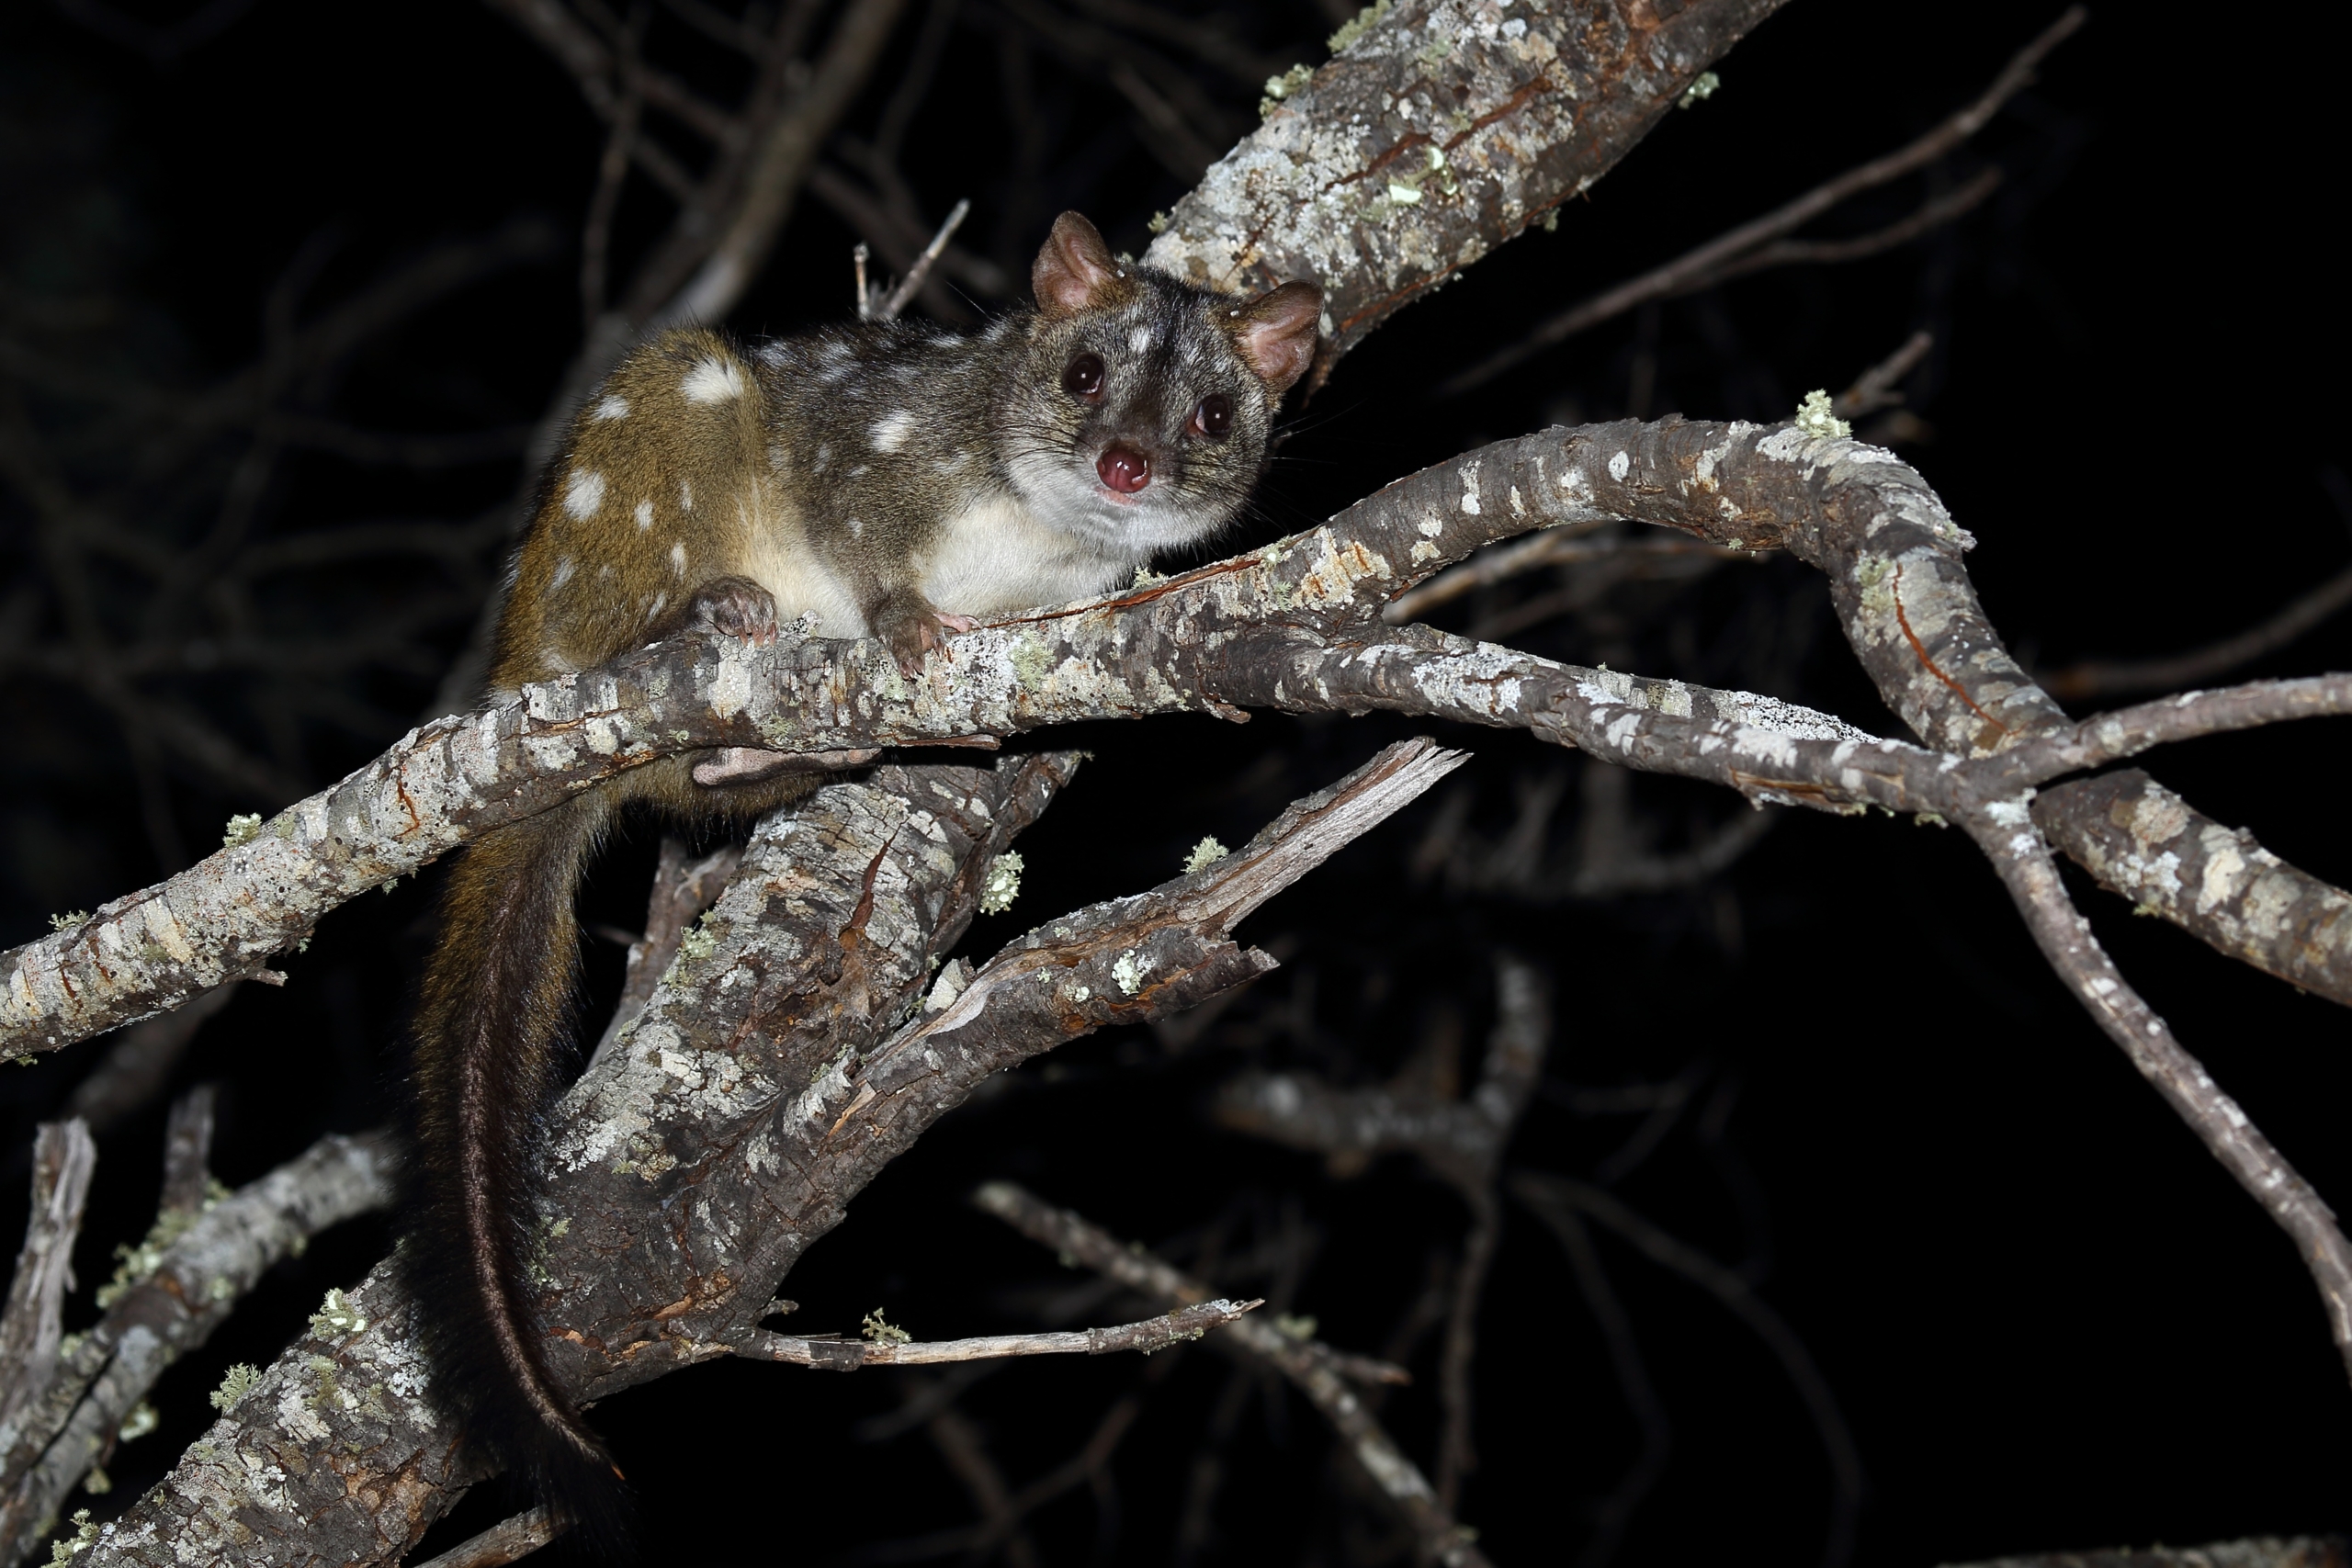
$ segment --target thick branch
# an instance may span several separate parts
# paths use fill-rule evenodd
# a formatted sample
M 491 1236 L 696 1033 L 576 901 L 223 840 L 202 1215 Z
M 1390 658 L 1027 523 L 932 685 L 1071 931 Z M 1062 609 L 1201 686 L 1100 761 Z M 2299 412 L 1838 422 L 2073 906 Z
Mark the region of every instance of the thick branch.
M 203 1344 L 268 1268 L 335 1224 L 384 1206 L 390 1199 L 389 1140 L 378 1134 L 353 1139 L 335 1135 L 187 1220 L 176 1239 L 139 1259 L 153 1265 L 128 1286 L 63 1359 L 56 1380 L 41 1397 L 0 1424 L 0 1562 L 16 1562 L 35 1547 L 40 1532 L 164 1371 L 181 1356 Z
M 1313 381 L 1393 313 L 1600 179 L 1675 104 L 1692 80 L 1779 5 L 1780 0 L 1696 0 L 1684 6 L 1624 6 L 1585 0 L 1502 13 L 1467 0 L 1401 0 L 1223 158 L 1175 208 L 1145 263 L 1215 288 L 1256 290 L 1295 276 L 1317 279 L 1325 291 L 1328 331 Z
M 2244 829 L 2233 830 L 2206 817 L 2142 771 L 2125 770 L 2046 790 L 2032 801 L 2033 820 L 2052 841 L 2112 892 L 2188 930 L 2220 950 L 2304 989 L 2352 1007 L 2352 896 L 2277 858 Z
M 989 865 L 1074 769 L 1072 758 L 1049 754 L 1006 760 L 996 768 L 880 768 L 869 782 L 831 785 L 757 829 L 739 873 L 632 1029 L 570 1093 L 551 1120 L 537 1280 L 549 1361 L 575 1397 L 592 1400 L 751 1343 L 780 1280 L 882 1168 L 986 1079 L 1057 1043 L 1112 1021 L 1143 1021 L 1194 1004 L 1272 967 L 1272 959 L 1229 942 L 1232 922 L 1444 774 L 1454 759 L 1423 741 L 1395 746 L 1331 790 L 1299 803 L 1233 856 L 1152 890 L 1055 919 L 990 961 L 961 996 L 899 1029 L 930 984 L 928 958 L 951 947 L 969 919 Z M 358 1326 L 327 1325 L 284 1353 L 223 1427 L 96 1542 L 85 1567 L 226 1551 L 253 1564 L 393 1561 L 483 1472 L 430 1399 L 400 1291 L 382 1266 L 348 1300 Z
M 963 739 L 1091 718 L 1267 705 L 1295 712 L 1393 710 L 1534 730 L 1621 763 L 1724 784 L 1760 802 L 1942 811 L 1960 782 L 1949 752 L 1980 757 L 2075 727 L 2011 660 L 1978 604 L 1960 558 L 1967 538 L 1917 473 L 1881 449 L 1789 428 L 1670 421 L 1555 430 L 1497 444 L 1403 479 L 1312 530 L 1255 551 L 1096 601 L 1027 613 L 962 636 L 910 682 L 877 644 L 840 645 L 786 636 L 765 650 L 726 640 L 666 643 L 414 732 L 382 758 L 167 883 L 103 907 L 90 922 L 0 956 L 0 1052 L 52 1049 L 256 970 L 330 909 L 477 835 L 658 756 L 721 746 L 810 752 Z M 1492 541 L 1541 526 L 1614 517 L 1660 524 L 1736 548 L 1784 547 L 1824 570 L 1856 650 L 1881 690 L 1933 750 L 1879 739 L 1832 718 L 1768 698 L 1583 669 L 1377 620 L 1387 599 Z

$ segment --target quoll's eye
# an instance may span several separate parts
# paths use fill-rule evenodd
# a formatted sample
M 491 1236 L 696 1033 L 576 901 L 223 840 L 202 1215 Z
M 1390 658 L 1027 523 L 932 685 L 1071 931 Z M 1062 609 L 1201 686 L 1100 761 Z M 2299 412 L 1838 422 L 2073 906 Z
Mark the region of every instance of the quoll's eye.
M 1192 432 L 1211 439 L 1221 440 L 1227 436 L 1231 426 L 1232 406 L 1229 398 L 1222 394 L 1211 394 L 1201 400 L 1193 412 L 1190 423 Z
M 1069 360 L 1062 376 L 1062 385 L 1068 393 L 1090 401 L 1098 400 L 1102 395 L 1104 380 L 1104 366 L 1100 356 L 1091 353 L 1080 353 Z

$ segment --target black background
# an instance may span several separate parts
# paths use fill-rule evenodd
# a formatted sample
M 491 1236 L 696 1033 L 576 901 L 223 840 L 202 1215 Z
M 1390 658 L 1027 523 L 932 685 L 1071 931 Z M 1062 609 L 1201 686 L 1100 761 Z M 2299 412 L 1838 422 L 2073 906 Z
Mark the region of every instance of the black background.
M 1463 1223 L 1452 1194 L 1401 1157 L 1355 1178 L 1216 1129 L 1202 1110 L 1213 1087 L 1251 1060 L 1376 1079 L 1448 1012 L 1476 1048 L 1492 1007 L 1484 953 L 1507 945 L 1553 977 L 1552 1085 L 1518 1135 L 1515 1166 L 1588 1175 L 1636 1124 L 1573 1113 L 1571 1088 L 1702 1076 L 1692 1112 L 1617 1190 L 1665 1227 L 1754 1272 L 1836 1389 L 1869 1472 L 1857 1562 L 1922 1564 L 2031 1551 L 2346 1529 L 2352 1402 L 2297 1256 L 2050 977 L 1983 862 L 1956 833 L 1794 813 L 1723 878 L 1681 892 L 1588 904 L 1455 894 L 1404 874 L 1436 795 L 1256 916 L 1242 934 L 1286 957 L 1236 1019 L 1310 1009 L 1314 1027 L 1170 1051 L 1146 1034 L 1075 1043 L 944 1123 L 875 1185 L 786 1285 L 808 1330 L 849 1329 L 875 1304 L 926 1338 L 1017 1328 L 1073 1276 L 957 1201 L 1001 1174 L 1171 1252 L 1292 1237 L 1303 1272 L 1289 1301 L 1339 1347 L 1376 1351 Z M 1796 0 L 1722 62 L 1723 91 L 1667 121 L 1586 199 L 1382 329 L 1302 413 L 1241 545 L 1272 536 L 1476 441 L 1627 412 L 1775 420 L 1931 326 L 1939 346 L 1906 389 L 1931 437 L 1903 448 L 1980 541 L 1970 565 L 1993 620 L 2031 665 L 2174 651 L 2235 631 L 2341 567 L 2352 545 L 2346 479 L 2337 34 L 2278 17 L 2111 5 L 1940 178 L 1997 160 L 2008 176 L 1988 206 L 1931 240 L 1850 267 L 1772 272 L 1601 327 L 1454 402 L 1427 389 L 1520 329 L 1915 134 L 1976 92 L 2056 6 Z M 270 283 L 322 229 L 336 238 L 316 288 L 328 300 L 408 251 L 532 209 L 576 224 L 601 135 L 555 66 L 482 7 L 273 1 L 161 68 L 31 3 L 0 15 L 1 243 L 20 321 L 61 276 L 115 299 L 122 373 L 197 381 L 250 359 Z M 649 1561 L 827 1562 L 969 1517 L 960 1490 L 919 1436 L 864 1442 L 858 1423 L 899 1404 L 899 1377 L 717 1364 L 669 1378 L 598 1409 L 644 1504 Z M 1261 716 L 1245 729 L 1182 719 L 1086 729 L 1096 760 L 1027 839 L 1022 902 L 966 940 L 976 958 L 1054 911 L 1160 881 L 1203 832 L 1231 842 L 1413 726 Z M 1709 1299 L 1602 1241 L 1674 1425 L 1672 1460 L 1617 1560 L 1813 1562 L 1828 1505 L 1820 1442 L 1776 1364 Z M 328 919 L 282 992 L 244 987 L 179 1073 L 226 1086 L 218 1174 L 233 1184 L 388 1111 L 403 999 L 431 929 L 431 888 L 407 885 Z M 1636 1439 L 1558 1247 L 1514 1208 L 1481 1322 L 1479 1469 L 1462 1507 L 1499 1564 L 1573 1560 Z M 1079 1488 L 1032 1521 L 1046 1562 L 1160 1562 L 1226 1362 L 1197 1349 L 1171 1359 L 1004 1366 L 966 1399 L 1015 1484 L 1063 1460 L 1123 1393 L 1150 1390 L 1105 1489 Z M 2352 1197 L 2341 1115 L 2352 1073 L 2344 1012 L 2228 961 L 2077 880 L 2086 911 L 2132 981 L 2324 1195 Z M 976 242 L 1017 265 L 1059 206 L 1082 205 L 1124 248 L 1184 185 L 1136 151 L 1115 100 L 1080 73 L 1041 72 L 1038 102 L 1057 150 L 1040 189 L 1007 189 L 988 11 L 977 6 L 910 142 L 907 168 L 933 210 L 972 195 Z M 1514 640 L 1538 652 L 1770 691 L 1900 734 L 1843 649 L 1818 582 L 1784 560 L 1724 570 L 1610 627 L 1549 624 Z M 337 397 L 355 417 L 450 430 L 535 418 L 574 344 L 571 256 L 465 293 L 357 362 Z M 118 781 L 47 769 L 31 753 L 7 769 L 0 942 L 158 875 Z M 2152 769 L 2205 810 L 2338 886 L 2352 880 L 2339 727 L 2310 726 L 2179 747 Z M 1238 1423 L 1212 1562 L 1350 1562 L 1347 1478 L 1306 1405 L 1277 1394 Z M 118 1455 L 107 1517 L 209 1423 L 203 1397 L 231 1360 L 268 1360 L 330 1285 L 352 1283 L 381 1251 L 382 1224 L 322 1237 L 156 1390 L 164 1430 Z M 419 478 L 319 461 L 296 466 L 268 506 L 269 530 L 489 507 L 518 482 L 512 463 Z M 844 313 L 851 233 L 806 200 L 733 325 L 782 333 Z M 152 1211 L 162 1107 L 105 1141 L 68 1327 Z M 21 1146 L 96 1055 L 89 1045 L 0 1076 L 11 1171 L 0 1226 L 21 1223 Z M 1489 838 L 1510 822 L 1513 784 L 1580 762 L 1482 731 L 1463 780 Z M 641 829 L 607 858 L 588 894 L 591 918 L 634 930 L 655 839 Z M 1665 841 L 1735 808 L 1698 787 L 1644 778 L 1634 796 Z M 1268 51 L 1318 60 L 1319 12 L 1271 6 L 1228 13 Z M 1383 1417 L 1425 1463 L 1434 1438 L 1432 1342 Z M 2243 676 L 2346 667 L 2352 621 L 2342 616 Z M 74 710 L 20 671 L 0 696 L 18 734 Z M 231 810 L 276 810 L 186 784 L 188 841 Z M 1821 227 L 1859 233 L 1918 199 L 1915 181 Z M 320 743 L 320 784 L 397 737 Z M 624 209 L 623 253 L 663 217 L 641 194 Z M 481 1496 L 433 1541 L 445 1546 L 507 1506 Z M 374 695 L 421 715 L 432 682 L 411 675 Z M 1656 395 L 1627 410 L 1634 357 L 1656 354 Z M 1699 1139 L 1696 1109 L 1723 1095 L 1724 1138 Z M 608 995 L 617 950 L 590 956 Z

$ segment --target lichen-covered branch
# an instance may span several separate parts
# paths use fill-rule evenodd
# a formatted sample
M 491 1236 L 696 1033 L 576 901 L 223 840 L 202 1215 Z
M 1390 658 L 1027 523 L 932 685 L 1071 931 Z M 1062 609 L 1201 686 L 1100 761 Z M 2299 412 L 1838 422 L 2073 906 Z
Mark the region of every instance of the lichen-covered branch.
M 89 921 L 0 956 L 0 1052 L 51 1050 L 259 969 L 331 908 L 481 833 L 662 754 L 731 746 L 809 753 L 956 741 L 1092 718 L 1269 706 L 1298 712 L 1392 710 L 1529 728 L 1628 765 L 1721 783 L 1759 801 L 1940 812 L 1964 762 L 2075 728 L 2009 656 L 1981 610 L 1960 558 L 1968 540 L 1917 472 L 1877 447 L 1788 427 L 1668 420 L 1549 431 L 1491 446 L 1402 479 L 1309 532 L 1123 593 L 1003 619 L 963 636 L 910 681 L 876 643 L 842 645 L 787 635 L 764 649 L 724 639 L 678 639 L 418 729 L 379 759 L 168 882 L 103 907 Z M 1881 691 L 1928 744 L 1907 747 L 1773 699 L 1566 666 L 1378 619 L 1389 598 L 1490 542 L 1540 527 L 1616 517 L 1663 525 L 1736 548 L 1786 547 L 1826 572 L 1850 640 Z
M 1429 1480 L 1386 1433 L 1337 1366 L 1335 1355 L 1318 1342 L 1292 1337 L 1270 1322 L 1246 1317 L 1211 1343 L 1280 1371 L 1329 1420 L 1360 1466 L 1411 1528 L 1422 1551 L 1449 1568 L 1485 1568 L 1489 1562 L 1475 1544 L 1475 1532 L 1464 1529 L 1442 1507 Z M 1181 1303 L 1209 1300 L 1208 1288 L 1138 1247 L 1127 1246 L 1072 1211 L 1056 1208 L 1012 1182 L 993 1181 L 975 1192 L 974 1204 L 1057 1254 L 1151 1298 Z
M 2124 979 L 2071 900 L 2049 850 L 2019 801 L 1970 814 L 1962 822 L 1995 865 L 2049 963 L 2094 1019 L 2244 1189 L 2289 1233 L 2318 1285 L 2335 1342 L 2352 1374 L 2352 1250 L 2331 1209 L 2173 1035 L 2168 1025 Z
M 1673 107 L 1696 77 L 1780 4 L 1780 0 L 1690 0 L 1690 4 L 1623 6 L 1594 0 L 1551 0 L 1507 6 L 1493 0 L 1399 0 L 1303 83 L 1288 88 L 1260 128 L 1215 165 L 1176 207 L 1144 258 L 1147 264 L 1215 288 L 1258 289 L 1295 277 L 1317 278 L 1325 291 L 1327 333 L 1312 378 L 1317 384 L 1335 362 L 1394 313 L 1598 181 Z
M 2196 933 L 2216 948 L 2304 989 L 2352 1007 L 2352 897 L 2278 859 L 2245 829 L 2230 829 L 2198 812 L 2179 796 L 2137 769 L 2107 773 L 2046 790 L 2032 801 L 2033 820 L 2050 840 L 2112 892 Z
M 133 1255 L 118 1281 L 99 1295 L 107 1309 L 97 1324 L 71 1341 L 47 1390 L 0 1423 L 0 1562 L 17 1562 L 37 1544 L 41 1532 L 167 1367 L 206 1340 L 268 1268 L 332 1225 L 384 1206 L 390 1201 L 390 1140 L 374 1134 L 361 1137 L 329 1136 L 300 1156 L 198 1213 L 164 1224 Z
M 536 1275 L 550 1365 L 575 1396 L 588 1401 L 753 1343 L 778 1281 L 875 1175 L 989 1076 L 1106 1022 L 1142 1021 L 1193 1005 L 1272 968 L 1273 960 L 1228 940 L 1233 922 L 1442 777 L 1459 759 L 1423 741 L 1398 744 L 1330 789 L 1296 804 L 1240 851 L 1159 888 L 1059 918 L 1008 948 L 952 997 L 932 983 L 928 962 L 962 934 L 997 858 L 1076 768 L 1068 754 L 1008 757 L 992 768 L 884 767 L 864 781 L 833 784 L 758 828 L 734 880 L 693 933 L 633 1029 L 575 1087 L 552 1118 Z M 333 1318 L 288 1349 L 158 1489 L 102 1532 L 81 1568 L 225 1554 L 251 1565 L 396 1561 L 483 1469 L 430 1392 L 398 1284 L 381 1265 Z
M 85 1122 L 72 1120 L 41 1125 L 33 1150 L 30 1212 L 8 1292 L 0 1312 L 0 1456 L 6 1452 L 6 1437 L 27 1409 L 40 1399 L 56 1378 L 62 1334 L 62 1303 L 72 1273 L 71 1259 L 95 1166 L 96 1146 Z

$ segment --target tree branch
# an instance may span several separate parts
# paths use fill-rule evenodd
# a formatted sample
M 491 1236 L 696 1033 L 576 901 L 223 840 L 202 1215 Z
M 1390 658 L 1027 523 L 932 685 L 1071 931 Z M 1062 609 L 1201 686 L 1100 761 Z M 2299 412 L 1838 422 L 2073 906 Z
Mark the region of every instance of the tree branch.
M 1780 0 L 1697 0 L 1686 6 L 1618 7 L 1587 0 L 1516 14 L 1508 24 L 1461 0 L 1404 0 L 1282 102 L 1178 204 L 1144 263 L 1215 288 L 1255 291 L 1294 277 L 1315 277 L 1324 289 L 1327 330 L 1310 387 L 1384 320 L 1597 181 L 1677 102 L 1690 82 L 1780 4 Z M 1430 38 L 1453 46 L 1434 59 Z
M 1434 782 L 1460 760 L 1422 740 L 1395 746 L 1332 788 L 1294 805 L 1241 851 L 1159 887 L 1062 917 L 1003 950 L 960 992 L 921 1012 L 930 955 L 949 949 L 969 920 L 989 867 L 1076 766 L 1053 753 L 1006 759 L 993 769 L 884 767 L 864 783 L 834 784 L 760 826 L 737 875 L 629 1033 L 577 1084 L 550 1119 L 540 1251 L 535 1264 L 550 1364 L 573 1396 L 589 1401 L 751 1343 L 779 1280 L 886 1164 L 991 1075 L 1104 1023 L 1145 1021 L 1193 1004 L 1272 968 L 1272 959 L 1230 942 L 1231 924 Z M 163 1485 L 103 1531 L 82 1568 L 226 1550 L 253 1564 L 394 1561 L 483 1470 L 452 1418 L 435 1407 L 389 1265 L 347 1296 L 349 1314 L 292 1346 Z
M 134 1257 L 98 1324 L 77 1337 L 47 1390 L 0 1424 L 0 1562 L 16 1562 L 31 1551 L 72 1489 L 87 1473 L 164 1371 L 181 1356 L 202 1345 L 270 1266 L 301 1247 L 311 1235 L 390 1201 L 390 1140 L 372 1134 L 356 1138 L 330 1135 L 301 1156 L 198 1213 L 159 1226 Z
M 1797 262 L 1850 260 L 1892 246 L 1962 214 L 1987 197 L 1999 174 L 1992 170 L 1879 233 L 1844 241 L 1791 242 L 1784 237 L 1856 194 L 1884 185 L 1926 165 L 1977 133 L 2010 98 L 2030 84 L 2042 58 L 2088 20 L 2085 7 L 2074 6 L 2010 61 L 1984 93 L 1912 143 L 1849 170 L 1774 210 L 1727 231 L 1668 263 L 1558 313 L 1516 337 L 1513 344 L 1442 383 L 1440 395 L 1450 396 L 1471 390 L 1554 344 L 1649 301 L 1691 292 L 1762 267 Z
M 1186 1306 L 1155 1318 L 1107 1328 L 989 1337 L 935 1342 L 854 1341 L 838 1337 L 798 1337 L 755 1330 L 730 1350 L 736 1356 L 845 1371 L 874 1366 L 927 1365 L 1039 1355 L 1086 1354 L 1139 1351 L 1148 1355 L 1182 1342 L 1199 1338 L 1210 1329 L 1230 1324 L 1264 1303 L 1261 1300 L 1239 1302 L 1222 1298 Z
M 1488 1561 L 1474 1543 L 1476 1533 L 1460 1526 L 1441 1505 L 1428 1480 L 1387 1434 L 1332 1364 L 1332 1353 L 1317 1342 L 1291 1337 L 1270 1322 L 1247 1317 L 1212 1343 L 1282 1372 L 1329 1421 L 1359 1466 L 1412 1529 L 1423 1551 L 1451 1568 L 1488 1568 Z M 1149 1297 L 1174 1302 L 1207 1300 L 1208 1289 L 1145 1250 L 1124 1244 L 1071 1211 L 1054 1208 L 1012 1182 L 994 1180 L 975 1192 L 974 1203 L 1037 1243 Z

